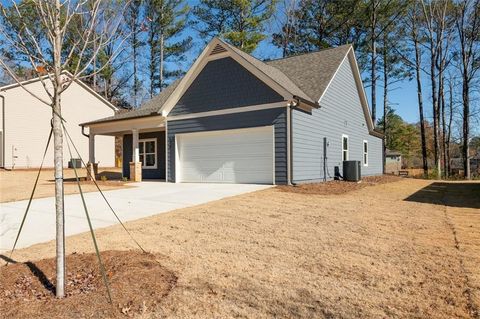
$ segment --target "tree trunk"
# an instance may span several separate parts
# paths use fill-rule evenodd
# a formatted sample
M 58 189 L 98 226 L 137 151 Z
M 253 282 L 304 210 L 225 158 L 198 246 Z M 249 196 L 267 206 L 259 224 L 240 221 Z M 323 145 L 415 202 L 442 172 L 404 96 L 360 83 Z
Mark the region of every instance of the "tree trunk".
M 470 115 L 469 100 L 469 82 L 466 75 L 466 71 L 463 80 L 462 98 L 463 102 L 463 127 L 462 131 L 463 135 L 463 148 L 462 146 L 463 164 L 465 177 L 468 181 L 471 178 L 470 173 L 469 146 L 469 119 Z
M 151 23 L 151 27 L 149 39 L 150 53 L 150 98 L 154 98 L 153 97 L 155 93 L 155 84 L 156 62 L 156 49 L 155 32 L 154 28 L 153 23 Z
M 56 296 L 62 299 L 65 295 L 65 242 L 64 219 L 64 204 L 63 175 L 63 140 L 61 112 L 61 98 L 60 93 L 62 88 L 61 59 L 61 46 L 62 42 L 60 26 L 61 10 L 60 0 L 56 0 L 55 6 L 54 51 L 54 92 L 53 119 L 52 123 L 53 127 L 54 146 L 55 188 L 55 201 L 56 223 Z
M 376 18 L 377 20 L 376 13 L 376 7 L 377 5 L 375 0 L 372 0 L 372 5 L 371 28 L 371 45 L 372 49 L 371 56 L 371 85 L 372 83 L 371 92 L 372 114 L 372 119 L 374 127 L 376 124 Z
M 384 84 L 383 91 L 383 115 L 384 113 L 383 120 L 384 120 L 383 127 L 384 138 L 383 149 L 383 174 L 387 173 L 386 172 L 386 154 L 388 139 L 388 81 L 388 60 L 386 48 L 387 44 L 387 37 L 385 32 L 384 36 L 383 47 L 384 45 L 383 52 L 383 74 L 384 78 L 383 80 Z
M 451 128 L 453 120 L 453 84 L 452 80 L 450 80 L 449 85 L 449 119 L 447 129 L 446 147 L 447 171 L 449 175 L 451 171 L 450 160 L 451 157 L 450 152 L 451 130 Z
M 437 171 L 438 176 L 441 176 L 440 158 L 439 127 L 439 113 L 438 109 L 437 88 L 435 67 L 436 55 L 433 41 L 432 39 L 430 43 L 431 65 L 430 71 L 431 89 L 432 103 L 433 117 L 434 139 L 434 160 Z
M 421 77 L 421 54 L 418 41 L 418 37 L 416 25 L 416 21 L 414 19 L 412 34 L 414 43 L 415 53 L 415 68 L 417 88 L 417 95 L 419 111 L 420 123 L 421 139 L 422 155 L 423 169 L 425 179 L 428 175 L 428 163 L 427 152 L 426 139 L 425 126 L 423 104 L 422 86 Z M 416 19 L 416 17 L 413 18 Z
M 163 90 L 164 82 L 164 38 L 163 31 L 160 36 L 160 48 L 159 46 L 160 52 L 160 61 L 159 65 L 160 69 L 159 74 L 159 87 L 161 92 Z
M 132 44 L 133 54 L 132 58 L 133 66 L 133 99 L 134 97 L 133 107 L 136 108 L 139 106 L 137 104 L 138 100 L 138 81 L 137 60 L 137 50 L 138 42 L 137 44 L 138 38 L 137 40 L 138 33 L 137 35 L 138 30 L 137 21 L 138 17 L 136 13 L 134 16 L 132 35 Z

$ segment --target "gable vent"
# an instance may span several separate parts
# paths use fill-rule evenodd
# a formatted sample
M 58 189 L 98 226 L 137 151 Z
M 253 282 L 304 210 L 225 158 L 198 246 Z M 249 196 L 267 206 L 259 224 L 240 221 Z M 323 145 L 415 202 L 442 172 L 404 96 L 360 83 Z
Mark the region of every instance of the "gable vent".
M 210 54 L 210 56 L 213 55 L 225 52 L 227 52 L 227 51 L 224 47 L 219 44 L 217 44 L 213 49 Z

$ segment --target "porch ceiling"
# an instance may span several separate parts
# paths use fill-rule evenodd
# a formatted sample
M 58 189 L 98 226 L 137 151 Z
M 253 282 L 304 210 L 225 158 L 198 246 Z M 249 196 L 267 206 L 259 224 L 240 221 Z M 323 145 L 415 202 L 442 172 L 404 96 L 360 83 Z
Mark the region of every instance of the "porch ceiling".
M 89 127 L 89 134 L 98 135 L 104 135 L 117 136 L 130 133 L 134 130 L 136 130 L 141 133 L 143 132 L 147 132 L 163 130 L 165 129 L 165 117 L 158 115 L 146 117 L 113 121 L 107 122 L 87 124 L 83 127 Z

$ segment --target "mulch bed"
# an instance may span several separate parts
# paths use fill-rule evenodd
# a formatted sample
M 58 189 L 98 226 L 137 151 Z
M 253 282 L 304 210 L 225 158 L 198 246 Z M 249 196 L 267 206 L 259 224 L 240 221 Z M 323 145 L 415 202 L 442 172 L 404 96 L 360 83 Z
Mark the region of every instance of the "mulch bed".
M 133 251 L 106 251 L 101 254 L 105 265 L 112 295 L 113 303 L 109 303 L 106 289 L 100 273 L 96 254 L 74 254 L 67 256 L 66 261 L 67 272 L 66 289 L 66 298 L 60 299 L 55 298 L 55 258 L 45 259 L 33 262 L 15 263 L 0 267 L 0 313 L 2 318 L 80 318 L 91 317 L 98 318 L 129 317 L 136 316 L 146 313 L 162 300 L 176 285 L 177 277 L 157 261 L 155 255 Z
M 320 183 L 302 184 L 294 186 L 278 186 L 277 188 L 282 191 L 286 192 L 315 195 L 339 195 L 364 188 L 365 187 L 388 183 L 395 182 L 403 179 L 401 177 L 389 175 L 383 175 L 381 176 L 371 176 L 362 178 L 361 182 L 356 182 L 338 181 L 334 180 Z

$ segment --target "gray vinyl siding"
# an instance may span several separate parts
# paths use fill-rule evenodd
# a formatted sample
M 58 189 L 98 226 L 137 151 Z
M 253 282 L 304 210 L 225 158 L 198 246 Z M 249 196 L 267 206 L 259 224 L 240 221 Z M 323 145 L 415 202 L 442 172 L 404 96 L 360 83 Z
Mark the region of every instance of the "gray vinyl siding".
M 175 134 L 188 133 L 210 131 L 234 129 L 265 126 L 274 125 L 275 139 L 275 184 L 287 184 L 287 136 L 286 107 L 269 109 L 258 111 L 247 112 L 189 119 L 172 121 L 168 121 L 167 125 L 168 137 L 168 180 L 175 183 Z
M 157 138 L 157 169 L 142 169 L 142 177 L 145 179 L 165 179 L 165 131 L 158 131 L 160 132 L 139 133 L 139 139 Z M 132 160 L 132 135 L 128 134 L 123 136 L 123 156 L 122 171 L 124 177 L 130 177 L 130 168 L 129 164 Z
M 382 139 L 369 134 L 365 117 L 356 86 L 349 60 L 345 59 L 321 101 L 321 108 L 313 110 L 311 114 L 296 110 L 292 110 L 292 146 L 293 150 L 292 159 L 292 182 L 311 182 L 323 180 L 323 137 L 327 138 L 328 145 L 327 150 L 327 179 L 332 179 L 334 175 L 334 167 L 339 166 L 342 173 L 342 133 L 349 136 L 349 159 L 362 161 L 361 170 L 362 176 L 382 174 Z M 368 154 L 369 161 L 368 166 L 363 166 L 363 140 L 367 140 L 369 149 Z
M 209 111 L 277 102 L 285 100 L 281 96 L 233 59 L 229 57 L 208 62 L 204 68 L 189 87 L 169 114 L 170 116 Z

